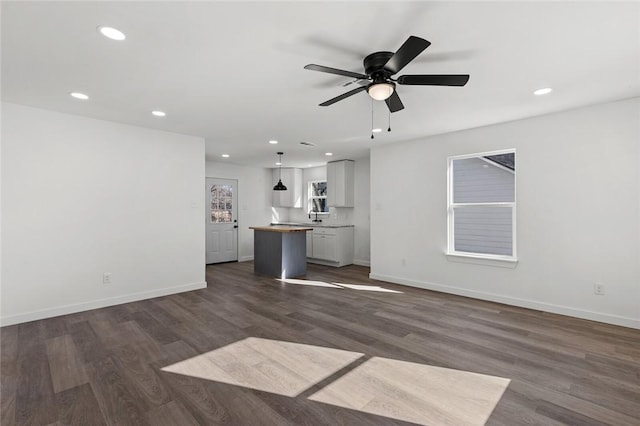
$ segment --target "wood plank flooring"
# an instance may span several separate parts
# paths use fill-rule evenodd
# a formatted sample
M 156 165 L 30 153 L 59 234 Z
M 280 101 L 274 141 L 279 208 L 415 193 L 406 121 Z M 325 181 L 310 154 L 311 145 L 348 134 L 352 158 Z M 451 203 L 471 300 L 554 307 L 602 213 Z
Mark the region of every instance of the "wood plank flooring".
M 290 284 L 254 275 L 252 262 L 208 266 L 206 289 L 1 328 L 0 425 L 289 425 L 352 425 L 453 424 L 526 425 L 640 425 L 640 331 L 626 328 L 369 280 L 367 268 L 351 266 L 338 269 L 309 264 L 306 279 L 320 282 L 380 286 L 403 293 L 394 293 Z M 477 393 L 489 400 L 488 420 L 465 409 Z M 224 375 L 226 381 L 206 379 L 202 371 Z M 484 376 L 489 378 L 492 393 L 482 391 Z M 458 388 L 460 393 L 442 399 L 435 406 L 437 398 Z M 465 373 L 474 378 L 473 385 L 465 386 Z

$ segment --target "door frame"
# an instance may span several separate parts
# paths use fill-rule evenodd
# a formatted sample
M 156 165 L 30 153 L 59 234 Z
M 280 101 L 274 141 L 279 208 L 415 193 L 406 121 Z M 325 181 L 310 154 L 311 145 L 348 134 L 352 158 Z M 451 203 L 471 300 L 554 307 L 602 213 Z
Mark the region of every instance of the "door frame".
M 215 179 L 226 180 L 235 182 L 236 194 L 235 193 L 236 201 L 235 205 L 237 230 L 235 234 L 236 242 L 236 260 L 225 262 L 218 262 L 222 263 L 240 262 L 239 253 L 239 237 L 240 231 L 239 222 L 240 210 L 238 205 L 239 197 L 239 179 L 235 178 L 219 177 L 205 175 L 205 236 L 205 266 L 217 264 L 215 263 L 207 263 L 207 240 L 208 226 L 210 219 L 210 207 L 208 202 L 207 193 L 210 189 L 207 182 L 208 179 Z

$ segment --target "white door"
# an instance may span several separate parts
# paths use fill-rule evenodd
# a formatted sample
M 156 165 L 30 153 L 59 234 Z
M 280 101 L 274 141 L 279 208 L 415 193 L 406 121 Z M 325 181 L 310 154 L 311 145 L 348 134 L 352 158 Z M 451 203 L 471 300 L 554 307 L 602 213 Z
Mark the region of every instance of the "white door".
M 206 195 L 207 199 L 206 224 L 206 264 L 235 261 L 238 261 L 237 248 L 237 181 L 228 179 L 206 178 Z

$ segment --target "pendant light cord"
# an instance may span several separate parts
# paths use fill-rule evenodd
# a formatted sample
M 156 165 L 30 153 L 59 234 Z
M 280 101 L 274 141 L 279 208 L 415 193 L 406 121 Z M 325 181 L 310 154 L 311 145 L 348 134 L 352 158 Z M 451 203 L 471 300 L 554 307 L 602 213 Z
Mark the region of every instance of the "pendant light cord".
M 282 158 L 283 152 L 276 152 L 279 157 L 279 162 L 277 163 L 279 166 L 279 178 L 278 183 L 274 186 L 273 190 L 276 191 L 285 191 L 287 190 L 286 186 L 282 183 L 282 177 L 281 173 L 282 167 Z
M 371 100 L 371 139 L 374 139 L 373 130 L 373 118 L 374 120 L 373 113 L 374 115 L 373 108 L 373 97 Z

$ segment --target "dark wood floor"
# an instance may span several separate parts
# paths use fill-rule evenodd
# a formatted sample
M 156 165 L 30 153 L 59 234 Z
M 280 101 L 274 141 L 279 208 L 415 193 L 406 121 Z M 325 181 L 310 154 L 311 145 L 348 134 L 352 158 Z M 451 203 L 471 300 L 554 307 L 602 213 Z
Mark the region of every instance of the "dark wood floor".
M 206 289 L 7 327 L 1 329 L 1 425 L 6 426 L 17 424 L 142 425 L 227 424 L 231 425 L 302 424 L 406 424 L 398 420 L 311 401 L 306 391 L 303 397 L 290 397 L 161 371 L 162 367 L 252 336 L 361 352 L 370 355 L 508 378 L 512 380 L 487 424 L 503 425 L 538 424 L 542 425 L 575 424 L 640 425 L 640 331 L 368 280 L 368 268 L 353 266 L 339 269 L 310 265 L 307 279 L 356 284 L 375 284 L 405 292 L 396 294 L 340 290 L 282 284 L 272 279 L 257 278 L 253 274 L 251 262 L 208 266 Z

